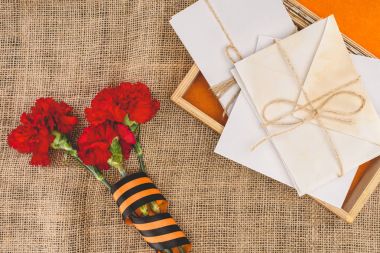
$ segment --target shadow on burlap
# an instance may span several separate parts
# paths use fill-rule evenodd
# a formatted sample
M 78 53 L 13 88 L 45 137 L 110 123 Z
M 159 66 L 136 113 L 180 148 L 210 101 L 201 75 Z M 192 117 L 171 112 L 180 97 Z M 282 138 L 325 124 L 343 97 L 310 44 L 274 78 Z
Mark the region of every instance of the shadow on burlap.
M 134 229 L 123 224 L 115 204 L 106 189 L 70 159 L 65 161 L 62 154 L 54 154 L 52 167 L 34 168 L 28 165 L 30 157 L 19 154 L 7 147 L 6 136 L 18 123 L 18 116 L 30 107 L 35 99 L 42 96 L 49 96 L 66 101 L 75 108 L 75 114 L 81 118 L 75 137 L 86 124 L 82 110 L 89 105 L 91 99 L 100 89 L 109 85 L 115 85 L 122 80 L 146 82 L 163 105 L 155 120 L 143 127 L 143 137 L 149 174 L 171 202 L 171 212 L 193 243 L 195 252 L 380 252 L 380 207 L 379 188 L 373 195 L 353 225 L 348 225 L 308 198 L 298 198 L 295 192 L 287 187 L 212 153 L 219 136 L 171 103 L 169 97 L 193 63 L 168 23 L 171 16 L 194 1 L 156 0 L 110 1 L 3 1 L 0 5 L 0 133 L 1 137 L 0 174 L 0 252 L 129 252 L 133 253 L 152 252 Z M 128 165 L 129 171 L 136 171 L 137 163 L 133 158 Z M 118 179 L 116 172 L 108 172 L 107 176 L 114 182 Z

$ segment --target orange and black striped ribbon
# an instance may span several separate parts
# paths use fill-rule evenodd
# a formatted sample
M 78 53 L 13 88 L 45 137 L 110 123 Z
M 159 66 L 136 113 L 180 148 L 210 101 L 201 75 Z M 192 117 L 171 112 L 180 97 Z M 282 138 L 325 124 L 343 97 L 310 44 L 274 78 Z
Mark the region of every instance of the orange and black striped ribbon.
M 187 248 L 190 247 L 190 243 L 183 232 L 169 213 L 166 212 L 166 207 L 163 213 L 156 214 L 153 216 L 137 216 L 135 212 L 138 208 L 153 201 L 165 201 L 167 207 L 167 201 L 147 175 L 143 172 L 139 172 L 125 177 L 116 183 L 111 190 L 112 195 L 118 206 L 124 220 L 128 223 L 132 222 L 134 226 L 138 229 L 146 242 L 153 248 L 158 251 L 175 248 L 179 246 L 186 245 Z

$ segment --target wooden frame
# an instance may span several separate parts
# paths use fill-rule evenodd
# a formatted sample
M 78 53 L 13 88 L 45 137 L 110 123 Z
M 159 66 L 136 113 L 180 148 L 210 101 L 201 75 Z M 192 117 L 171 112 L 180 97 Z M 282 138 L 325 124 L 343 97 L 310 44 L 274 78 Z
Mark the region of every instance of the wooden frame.
M 351 193 L 346 199 L 345 202 L 341 208 L 337 208 L 322 201 L 314 198 L 320 204 L 328 209 L 347 222 L 352 223 L 380 182 L 380 156 L 370 162 L 364 173 Z M 221 134 L 224 127 L 222 124 L 205 113 L 185 99 L 184 96 L 193 83 L 201 74 L 197 66 L 194 64 L 183 80 L 173 94 L 171 100 L 186 111 L 218 133 Z M 300 29 L 304 28 L 320 19 L 319 17 L 303 6 L 294 0 L 284 0 L 284 4 L 297 27 Z M 376 58 L 375 56 L 346 36 L 343 35 L 348 50 L 352 53 L 369 57 Z
M 183 98 L 185 93 L 200 73 L 198 67 L 194 64 L 189 71 L 178 87 L 172 95 L 171 100 L 186 111 L 218 133 L 221 134 L 223 130 L 224 126 L 217 121 Z
M 380 182 L 380 156 L 371 161 L 371 165 L 366 169 L 365 173 L 354 190 L 351 195 L 347 197 L 341 209 L 333 206 L 322 201 L 318 199 L 314 198 L 317 202 L 331 211 L 344 220 L 349 223 L 353 223 L 354 221 L 369 198 L 376 189 Z

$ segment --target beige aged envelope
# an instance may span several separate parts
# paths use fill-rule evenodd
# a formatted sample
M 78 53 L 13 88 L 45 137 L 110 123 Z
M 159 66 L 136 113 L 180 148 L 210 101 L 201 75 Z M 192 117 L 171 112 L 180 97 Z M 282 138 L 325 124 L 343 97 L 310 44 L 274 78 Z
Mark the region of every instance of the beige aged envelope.
M 283 114 L 290 114 L 280 120 L 276 121 L 277 125 L 270 124 L 264 127 L 268 136 L 273 136 L 266 141 L 273 143 L 297 190 L 300 195 L 311 192 L 317 188 L 337 178 L 342 168 L 345 175 L 366 161 L 380 155 L 380 120 L 370 100 L 365 91 L 345 46 L 334 17 L 331 16 L 314 24 L 303 30 L 279 42 L 279 45 L 273 45 L 235 64 L 238 73 L 244 86 L 242 90 L 251 101 L 261 122 L 265 122 L 262 114 L 264 107 L 273 102 L 267 109 L 267 117 L 271 120 Z M 310 105 L 305 107 L 309 100 L 313 108 L 319 108 L 318 112 L 320 116 L 313 120 L 308 120 L 311 114 Z M 292 102 L 309 110 L 294 110 Z M 307 97 L 299 90 L 301 84 Z M 296 124 L 289 123 L 300 122 L 302 118 L 306 123 Z M 253 157 L 258 151 L 260 145 L 252 153 Z M 356 110 L 359 112 L 350 114 Z

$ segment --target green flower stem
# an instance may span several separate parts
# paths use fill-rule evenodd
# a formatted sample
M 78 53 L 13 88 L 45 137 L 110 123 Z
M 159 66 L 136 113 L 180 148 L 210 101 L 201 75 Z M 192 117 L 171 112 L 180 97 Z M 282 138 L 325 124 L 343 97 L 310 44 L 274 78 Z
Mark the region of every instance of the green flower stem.
M 71 156 L 75 159 L 86 169 L 100 182 L 108 188 L 108 190 L 111 190 L 112 187 L 110 183 L 106 180 L 101 171 L 97 168 L 93 166 L 89 166 L 83 163 L 83 161 L 77 156 Z
M 143 216 L 148 216 L 149 214 L 148 206 L 149 205 L 145 204 L 144 205 L 140 207 L 140 210 Z
M 139 136 L 140 132 L 140 128 L 138 126 L 138 132 L 136 136 L 136 143 L 134 147 L 139 163 L 139 166 L 141 171 L 146 172 L 146 169 L 143 157 L 143 152 Z M 141 210 L 142 215 L 146 216 L 150 215 L 148 210 L 149 206 L 150 208 L 153 212 L 157 214 L 161 213 L 159 205 L 154 201 L 153 201 L 148 204 L 146 204 L 140 207 L 140 212 Z M 172 253 L 172 249 L 164 249 L 163 252 L 166 253 Z M 185 253 L 185 252 L 182 246 L 177 247 L 181 253 Z
M 136 140 L 136 144 L 134 146 L 134 150 L 137 156 L 138 161 L 139 163 L 139 167 L 142 172 L 146 172 L 146 167 L 144 162 L 143 151 L 140 139 L 140 134 L 141 130 L 140 125 L 137 125 L 137 126 L 135 130 L 136 137 L 135 135 Z
M 139 138 L 136 138 L 136 144 L 134 145 L 134 149 L 136 153 L 139 164 L 139 167 L 142 172 L 146 172 L 146 168 L 143 155 L 142 146 L 140 141 Z
M 159 205 L 154 201 L 153 201 L 149 203 L 151 208 L 153 212 L 157 214 L 161 213 Z
M 77 150 L 74 149 L 66 136 L 58 131 L 52 131 L 52 135 L 56 136 L 55 137 L 54 141 L 50 144 L 53 149 L 59 150 L 63 150 L 66 154 L 71 156 L 76 160 L 86 169 L 99 181 L 105 185 L 109 190 L 111 189 L 111 185 L 109 183 L 104 177 L 100 170 L 97 168 L 93 166 L 89 166 L 83 163 L 83 161 L 78 157 Z
M 141 171 L 146 172 L 146 169 L 143 158 L 142 156 L 138 156 L 138 158 L 140 169 Z
M 138 159 L 139 165 L 139 167 L 142 172 L 146 172 L 146 167 L 144 162 L 143 151 L 140 139 L 140 131 L 141 133 L 140 125 L 138 125 L 136 129 L 136 144 L 134 145 L 134 149 L 136 153 Z M 157 214 L 161 213 L 160 212 L 160 208 L 156 202 L 154 201 L 153 201 L 149 203 L 151 210 Z
M 118 170 L 120 171 L 119 172 L 122 177 L 125 177 L 127 174 L 125 169 L 123 168 Z
M 142 144 L 141 146 L 140 134 L 141 130 L 140 125 L 137 125 L 133 132 L 135 133 L 136 143 L 134 146 L 134 150 L 137 156 L 138 161 L 139 163 L 139 167 L 142 172 L 146 172 L 146 168 L 144 160 L 143 151 Z M 153 201 L 149 203 L 149 207 L 147 203 L 139 208 L 143 216 L 148 216 L 149 212 L 148 208 L 150 207 L 150 208 L 153 212 L 157 214 L 161 213 L 159 205 L 154 201 Z M 182 246 L 177 247 L 181 253 L 185 253 L 185 251 Z M 172 249 L 164 249 L 163 252 L 166 253 L 172 253 Z M 126 124 L 129 125 L 131 124 Z

